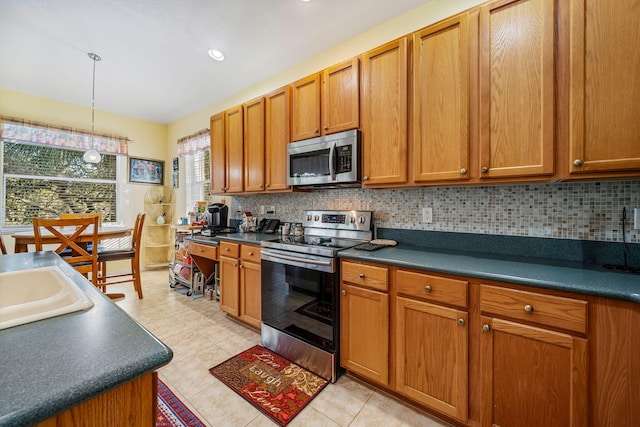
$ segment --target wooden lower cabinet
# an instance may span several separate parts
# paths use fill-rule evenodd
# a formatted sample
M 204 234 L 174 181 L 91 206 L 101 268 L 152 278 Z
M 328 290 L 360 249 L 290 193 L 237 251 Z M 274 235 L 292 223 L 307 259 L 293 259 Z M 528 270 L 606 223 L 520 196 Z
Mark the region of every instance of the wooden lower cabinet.
M 375 382 L 387 386 L 389 381 L 389 294 L 359 287 L 341 283 L 341 365 L 347 369 Z
M 576 427 L 588 425 L 587 398 L 587 340 L 567 334 L 491 317 L 482 317 L 481 353 L 482 403 L 482 427 L 499 426 L 569 426 Z
M 86 426 L 106 427 L 115 426 L 154 426 L 156 422 L 157 403 L 157 372 L 152 372 L 134 379 L 114 389 L 105 392 L 87 401 L 35 425 L 39 427 Z
M 220 245 L 220 309 L 241 321 L 255 328 L 261 328 L 261 280 L 260 257 L 260 247 L 255 245 L 246 245 L 223 241 Z
M 405 298 L 396 297 L 396 305 L 395 334 L 396 338 L 395 387 L 396 391 L 441 412 L 461 421 L 467 421 L 468 373 L 468 312 Z

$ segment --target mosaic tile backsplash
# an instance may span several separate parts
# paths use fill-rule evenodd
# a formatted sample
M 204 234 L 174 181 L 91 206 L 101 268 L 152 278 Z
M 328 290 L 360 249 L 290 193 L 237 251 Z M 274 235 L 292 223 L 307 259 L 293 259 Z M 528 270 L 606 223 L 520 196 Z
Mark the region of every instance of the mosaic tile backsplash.
M 631 243 L 640 243 L 638 230 L 633 230 L 633 208 L 640 208 L 640 180 L 627 181 L 499 185 L 491 186 L 421 187 L 401 189 L 328 189 L 309 192 L 268 195 L 234 196 L 231 201 L 230 210 L 233 219 L 241 219 L 240 207 L 245 211 L 252 211 L 254 215 L 278 218 L 282 221 L 300 221 L 305 210 L 318 209 L 353 209 L 373 211 L 376 227 L 387 228 L 485 234 L 615 242 L 622 242 L 622 214 L 625 207 L 628 214 L 625 223 L 626 242 Z M 422 223 L 422 207 L 432 207 L 433 223 Z M 276 208 L 276 215 L 260 215 L 260 206 Z

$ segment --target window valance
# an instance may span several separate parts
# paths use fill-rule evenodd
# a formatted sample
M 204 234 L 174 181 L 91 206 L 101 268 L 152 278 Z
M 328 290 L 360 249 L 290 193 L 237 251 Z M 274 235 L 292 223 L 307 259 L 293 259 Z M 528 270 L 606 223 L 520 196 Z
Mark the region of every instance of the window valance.
M 127 155 L 129 139 L 125 137 L 94 133 L 93 138 L 93 145 L 91 132 L 20 119 L 0 116 L 0 138 L 22 143 L 41 145 L 46 145 L 75 150 L 85 151 L 93 147 L 98 151 L 105 154 Z
M 178 148 L 178 155 L 183 156 L 203 151 L 210 147 L 210 138 L 209 129 L 203 129 L 193 134 L 181 138 L 177 140 Z

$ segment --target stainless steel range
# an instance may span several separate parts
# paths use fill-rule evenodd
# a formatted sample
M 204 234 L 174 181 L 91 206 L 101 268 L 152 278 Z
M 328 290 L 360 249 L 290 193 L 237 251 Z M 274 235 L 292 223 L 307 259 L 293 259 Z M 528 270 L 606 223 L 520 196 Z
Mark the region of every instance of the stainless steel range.
M 304 236 L 295 235 L 281 236 L 278 240 L 262 242 L 261 255 L 262 299 L 262 345 L 334 383 L 339 374 L 339 324 L 339 263 L 337 259 L 337 252 L 372 239 L 372 211 L 306 211 L 303 222 Z

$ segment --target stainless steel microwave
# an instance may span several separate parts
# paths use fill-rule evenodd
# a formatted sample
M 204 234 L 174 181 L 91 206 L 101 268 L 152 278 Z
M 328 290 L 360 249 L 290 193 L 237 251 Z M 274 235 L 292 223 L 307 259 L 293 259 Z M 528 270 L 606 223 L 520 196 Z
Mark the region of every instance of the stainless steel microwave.
M 350 130 L 342 132 L 296 142 L 288 144 L 287 167 L 287 184 L 292 186 L 303 187 L 334 186 L 338 187 L 351 186 L 360 186 L 361 175 L 360 164 L 361 135 L 359 130 Z

